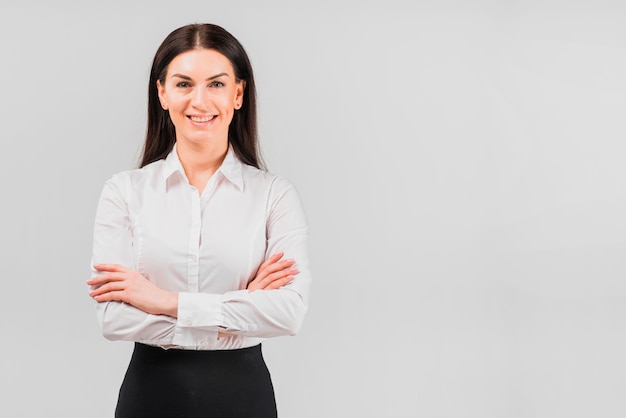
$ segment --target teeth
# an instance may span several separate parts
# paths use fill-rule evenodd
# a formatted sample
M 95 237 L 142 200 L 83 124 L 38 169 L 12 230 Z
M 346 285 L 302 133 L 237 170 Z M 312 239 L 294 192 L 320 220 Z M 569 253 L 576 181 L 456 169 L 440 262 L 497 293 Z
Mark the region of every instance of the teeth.
M 204 117 L 190 116 L 190 118 L 192 121 L 201 123 L 202 122 L 207 122 L 213 119 L 216 116 L 206 116 Z

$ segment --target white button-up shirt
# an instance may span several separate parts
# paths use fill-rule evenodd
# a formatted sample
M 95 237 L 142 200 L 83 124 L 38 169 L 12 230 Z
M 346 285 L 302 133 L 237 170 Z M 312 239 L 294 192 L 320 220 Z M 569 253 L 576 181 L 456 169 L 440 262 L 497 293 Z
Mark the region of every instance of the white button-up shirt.
M 112 340 L 128 340 L 170 348 L 197 349 L 232 349 L 252 346 L 269 337 L 295 334 L 300 327 L 306 310 L 311 280 L 307 250 L 307 223 L 300 200 L 292 184 L 283 178 L 242 163 L 230 148 L 219 170 L 211 177 L 201 195 L 188 182 L 175 148 L 166 158 L 140 168 L 119 173 L 106 182 L 99 203 L 95 221 L 92 263 L 117 263 L 134 269 L 161 288 L 179 294 L 178 318 L 148 314 L 124 302 L 108 302 L 96 303 L 98 317 L 104 336 Z M 246 286 L 254 277 L 261 263 L 276 252 L 285 252 L 284 259 L 294 258 L 299 272 L 291 283 L 277 290 L 247 292 Z M 219 331 L 235 335 L 217 339 Z

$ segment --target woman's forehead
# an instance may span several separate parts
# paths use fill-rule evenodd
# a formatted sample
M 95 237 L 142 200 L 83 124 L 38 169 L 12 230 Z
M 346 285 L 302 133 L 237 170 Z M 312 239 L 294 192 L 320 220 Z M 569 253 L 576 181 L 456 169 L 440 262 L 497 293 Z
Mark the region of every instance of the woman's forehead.
M 219 52 L 213 49 L 193 49 L 184 52 L 176 56 L 169 64 L 167 73 L 168 77 L 177 74 L 183 74 L 190 77 L 212 77 L 218 74 L 224 74 L 232 76 L 234 72 L 232 64 L 228 58 Z

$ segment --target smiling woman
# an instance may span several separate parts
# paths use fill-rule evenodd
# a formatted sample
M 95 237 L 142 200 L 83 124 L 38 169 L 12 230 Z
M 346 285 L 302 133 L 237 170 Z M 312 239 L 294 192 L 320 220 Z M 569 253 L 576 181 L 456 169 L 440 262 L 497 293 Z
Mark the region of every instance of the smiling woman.
M 109 339 L 135 341 L 135 348 L 119 394 L 115 417 L 276 417 L 276 407 L 272 383 L 261 352 L 261 341 L 270 337 L 296 334 L 306 311 L 311 278 L 308 267 L 306 218 L 296 191 L 288 180 L 262 170 L 257 146 L 255 85 L 252 70 L 244 49 L 235 38 L 218 25 L 188 25 L 172 32 L 159 47 L 152 66 L 149 88 L 148 127 L 141 168 L 116 174 L 106 183 L 100 199 L 95 222 L 90 296 L 94 299 L 103 334 Z

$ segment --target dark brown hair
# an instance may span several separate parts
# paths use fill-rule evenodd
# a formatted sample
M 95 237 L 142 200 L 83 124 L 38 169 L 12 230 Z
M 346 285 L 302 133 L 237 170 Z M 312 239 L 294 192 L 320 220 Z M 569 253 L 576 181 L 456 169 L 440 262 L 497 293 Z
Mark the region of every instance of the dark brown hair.
M 149 79 L 148 102 L 148 117 L 146 139 L 140 164 L 141 167 L 166 157 L 172 149 L 176 139 L 174 126 L 167 112 L 161 107 L 158 95 L 157 80 L 164 85 L 167 70 L 170 63 L 179 54 L 195 49 L 210 49 L 215 50 L 228 58 L 233 67 L 236 79 L 245 81 L 242 107 L 235 112 L 228 131 L 228 140 L 239 159 L 246 164 L 259 168 L 263 166 L 258 148 L 257 127 L 256 90 L 251 63 L 243 47 L 235 37 L 221 27 L 213 24 L 191 24 L 177 29 L 170 33 L 158 48 L 153 61 Z

